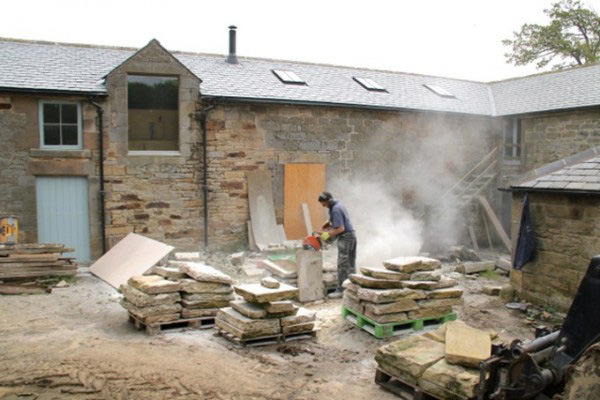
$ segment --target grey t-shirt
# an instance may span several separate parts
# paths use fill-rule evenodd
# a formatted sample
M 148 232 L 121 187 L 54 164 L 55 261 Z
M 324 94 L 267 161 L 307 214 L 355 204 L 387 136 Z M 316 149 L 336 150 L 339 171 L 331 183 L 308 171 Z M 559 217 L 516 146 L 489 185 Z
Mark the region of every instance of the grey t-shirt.
M 333 205 L 329 208 L 330 216 L 330 221 L 333 228 L 337 228 L 343 224 L 345 228 L 345 232 L 353 232 L 354 230 L 352 225 L 347 211 L 343 205 L 336 200 L 334 200 Z

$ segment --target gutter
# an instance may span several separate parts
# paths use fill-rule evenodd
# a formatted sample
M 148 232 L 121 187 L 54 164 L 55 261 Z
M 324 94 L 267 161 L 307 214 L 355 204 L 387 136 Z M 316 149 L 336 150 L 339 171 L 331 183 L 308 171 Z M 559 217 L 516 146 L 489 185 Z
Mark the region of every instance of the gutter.
M 99 146 L 99 171 L 100 187 L 99 191 L 101 222 L 102 251 L 103 256 L 106 252 L 106 234 L 105 211 L 105 196 L 106 194 L 104 186 L 104 153 L 103 149 L 104 145 L 103 134 L 103 115 L 104 111 L 101 106 L 93 101 L 91 97 L 88 100 L 90 104 L 96 108 L 99 126 L 99 134 L 98 138 Z
M 208 194 L 209 190 L 208 186 L 207 163 L 207 137 L 206 118 L 209 111 L 216 107 L 213 105 L 209 105 L 201 110 L 197 115 L 197 118 L 201 125 L 202 137 L 202 146 L 203 152 L 202 156 L 203 170 L 203 177 L 201 187 L 203 193 L 204 229 L 204 244 L 205 248 L 208 248 Z
M 0 92 L 21 93 L 28 93 L 49 94 L 72 95 L 90 96 L 101 97 L 106 97 L 109 95 L 103 91 L 83 91 L 71 90 L 49 89 L 21 88 L 7 87 L 0 87 Z

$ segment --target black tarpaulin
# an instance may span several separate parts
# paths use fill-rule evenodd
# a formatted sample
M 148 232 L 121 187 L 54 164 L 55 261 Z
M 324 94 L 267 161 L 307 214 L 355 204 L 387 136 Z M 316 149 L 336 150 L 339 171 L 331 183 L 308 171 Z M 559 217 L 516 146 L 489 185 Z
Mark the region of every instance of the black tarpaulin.
M 513 263 L 513 267 L 518 270 L 521 269 L 524 264 L 534 259 L 536 250 L 536 239 L 531 217 L 529 205 L 529 196 L 527 192 L 524 197 L 523 206 L 516 249 Z

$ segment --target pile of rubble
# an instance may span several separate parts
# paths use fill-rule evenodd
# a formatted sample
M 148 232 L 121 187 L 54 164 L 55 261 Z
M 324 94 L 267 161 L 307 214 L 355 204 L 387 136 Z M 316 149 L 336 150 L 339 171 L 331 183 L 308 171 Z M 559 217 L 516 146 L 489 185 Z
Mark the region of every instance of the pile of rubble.
M 384 268 L 361 267 L 360 274 L 351 274 L 344 294 L 343 303 L 345 307 L 374 321 L 381 324 L 413 320 L 432 317 L 442 317 L 452 312 L 452 306 L 463 304 L 463 290 L 455 287 L 458 282 L 442 275 L 440 271 L 441 265 L 439 260 L 422 257 L 398 257 L 384 262 Z
M 258 339 L 269 339 L 273 341 L 278 341 L 282 338 L 306 334 L 313 334 L 316 317 L 315 312 L 297 306 L 290 300 L 298 296 L 298 288 L 279 282 L 272 278 L 262 278 L 261 284 L 245 284 L 233 287 L 235 291 L 243 300 L 232 301 L 231 306 L 220 310 L 216 316 L 215 323 L 221 334 L 234 342 L 242 344 L 257 342 Z
M 437 330 L 431 331 L 419 336 L 411 336 L 385 345 L 379 348 L 375 357 L 378 367 L 376 382 L 384 387 L 395 380 L 412 387 L 417 387 L 423 392 L 436 398 L 469 399 L 475 398 L 480 377 L 478 367 L 480 362 L 490 357 L 492 345 L 491 340 L 495 333 L 486 332 L 470 327 L 461 321 L 453 321 L 440 326 Z
M 232 279 L 227 275 L 209 266 L 200 263 L 185 261 L 170 261 L 168 266 L 158 266 L 153 268 L 150 275 L 136 276 L 129 279 L 127 285 L 121 285 L 121 291 L 124 296 L 121 303 L 129 312 L 135 318 L 147 326 L 178 321 L 182 319 L 189 319 L 215 316 L 220 308 L 228 305 L 233 298 Z

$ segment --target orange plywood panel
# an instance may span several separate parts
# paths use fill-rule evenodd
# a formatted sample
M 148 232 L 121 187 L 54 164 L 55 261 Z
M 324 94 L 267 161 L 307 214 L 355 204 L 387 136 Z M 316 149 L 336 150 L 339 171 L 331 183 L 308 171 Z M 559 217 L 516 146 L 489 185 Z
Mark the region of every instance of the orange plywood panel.
M 306 203 L 309 209 L 312 223 L 314 229 L 319 229 L 322 225 L 326 217 L 325 209 L 318 203 L 317 199 L 319 195 L 325 188 L 325 164 L 286 164 L 284 175 L 284 228 L 288 239 L 301 239 L 307 235 L 306 226 L 304 219 L 302 204 Z

